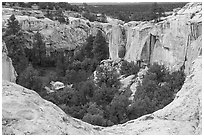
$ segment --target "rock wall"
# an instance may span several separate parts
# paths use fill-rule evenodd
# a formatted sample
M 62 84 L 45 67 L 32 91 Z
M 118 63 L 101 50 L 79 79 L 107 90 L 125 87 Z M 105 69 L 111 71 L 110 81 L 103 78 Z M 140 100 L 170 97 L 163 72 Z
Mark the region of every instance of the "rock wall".
M 188 75 L 189 71 L 189 65 L 192 61 L 191 57 L 194 59 L 201 54 L 202 44 L 201 45 L 202 27 L 202 3 L 188 3 L 186 6 L 173 15 L 167 17 L 162 21 L 157 23 L 149 22 L 142 22 L 135 26 L 135 22 L 133 22 L 131 26 L 130 23 L 125 24 L 126 28 L 127 36 L 126 51 L 125 59 L 130 61 L 134 61 L 141 60 L 148 63 L 158 62 L 167 66 L 171 69 L 178 69 L 183 66 L 185 66 L 185 70 Z M 189 54 L 192 50 L 195 51 L 193 54 Z M 195 46 L 194 42 L 195 43 L 200 43 Z
M 2 42 L 2 79 L 5 80 L 12 82 L 16 83 L 14 82 L 16 82 L 17 73 L 15 71 L 14 67 L 13 67 L 11 58 L 10 58 L 7 56 L 8 52 L 6 46 L 4 42 Z
M 113 135 L 119 134 L 125 135 L 129 134 L 134 135 L 154 134 L 171 135 L 189 135 L 202 134 L 202 65 L 202 58 L 201 56 L 193 62 L 192 67 L 190 74 L 186 79 L 184 84 L 181 89 L 176 95 L 175 99 L 170 104 L 163 108 L 151 114 L 146 115 L 134 120 L 129 121 L 123 124 L 116 125 L 109 127 L 104 127 L 94 126 L 81 121 L 71 117 L 67 115 L 58 107 L 52 103 L 43 99 L 35 92 L 13 83 L 7 81 L 3 81 L 2 98 L 2 134 L 11 134 L 20 135 L 24 134 L 35 135 L 41 135 L 45 134 L 54 135 L 64 134 L 62 135 L 75 134 L 105 134 Z
M 167 66 L 173 70 L 179 69 L 181 67 L 185 68 L 186 74 L 188 74 L 190 68 L 189 64 L 200 54 L 201 54 L 202 44 L 196 44 L 196 48 L 194 43 L 201 42 L 202 32 L 202 3 L 194 3 L 189 3 L 185 6 L 179 10 L 175 11 L 173 15 L 161 19 L 164 20 L 157 23 L 155 23 L 153 21 L 147 22 L 142 22 L 132 21 L 124 24 L 124 22 L 115 19 L 108 18 L 109 23 L 91 22 L 81 18 L 69 17 L 69 22 L 66 24 L 61 24 L 57 21 L 53 21 L 47 18 L 41 19 L 37 19 L 36 17 L 17 15 L 16 16 L 24 30 L 35 32 L 35 31 L 39 31 L 44 36 L 47 48 L 50 51 L 60 49 L 68 49 L 66 50 L 74 49 L 78 46 L 80 46 L 84 43 L 86 38 L 91 34 L 96 35 L 97 30 L 101 30 L 109 43 L 109 55 L 112 60 L 118 60 L 121 49 L 124 53 L 124 59 L 130 61 L 137 61 L 139 60 L 148 63 L 158 62 Z M 6 22 L 9 17 L 8 13 L 15 13 L 14 11 L 10 12 L 12 9 L 3 9 L 3 27 L 6 27 Z M 191 54 L 192 50 L 197 52 Z

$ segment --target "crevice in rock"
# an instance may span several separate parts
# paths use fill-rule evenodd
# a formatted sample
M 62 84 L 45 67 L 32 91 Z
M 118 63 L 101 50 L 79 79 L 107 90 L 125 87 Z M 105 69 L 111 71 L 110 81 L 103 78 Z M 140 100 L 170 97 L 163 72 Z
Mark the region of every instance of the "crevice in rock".
M 150 40 L 149 45 L 150 43 L 149 48 L 149 64 L 150 62 L 153 51 L 156 41 L 157 40 L 155 35 L 150 34 Z

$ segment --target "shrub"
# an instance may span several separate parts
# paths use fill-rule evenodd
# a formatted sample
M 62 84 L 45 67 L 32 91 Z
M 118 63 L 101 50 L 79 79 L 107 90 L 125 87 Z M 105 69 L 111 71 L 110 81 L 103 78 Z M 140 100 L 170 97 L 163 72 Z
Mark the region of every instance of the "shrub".
M 138 71 L 139 73 L 140 68 L 137 64 L 132 61 L 133 62 L 129 62 L 125 60 L 126 61 L 123 61 L 120 68 L 121 70 L 120 71 L 121 75 L 129 76 L 130 75 L 137 75 Z
M 113 87 L 118 88 L 120 85 L 121 84 L 119 80 L 119 75 L 115 68 L 111 68 L 102 66 L 98 66 L 100 67 L 97 67 L 96 72 L 96 76 L 95 74 L 96 79 L 96 83 L 99 87 L 103 86 L 101 85 L 104 84 L 108 87 Z

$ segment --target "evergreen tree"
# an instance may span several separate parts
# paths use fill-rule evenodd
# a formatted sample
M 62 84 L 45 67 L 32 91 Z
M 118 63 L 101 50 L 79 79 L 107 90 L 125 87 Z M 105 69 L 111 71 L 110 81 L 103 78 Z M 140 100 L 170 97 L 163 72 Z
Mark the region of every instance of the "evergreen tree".
M 36 71 L 30 63 L 29 65 L 19 76 L 17 83 L 27 88 L 32 89 L 33 85 L 34 87 L 34 82 L 36 78 L 38 75 L 37 69 Z
M 17 35 L 21 29 L 19 23 L 17 19 L 16 19 L 14 14 L 12 14 L 8 20 L 8 25 L 5 36 L 8 36 L 12 34 L 13 35 Z
M 44 44 L 43 39 L 40 33 L 38 31 L 34 36 L 33 52 L 32 58 L 32 62 L 36 65 L 42 66 L 44 61 L 46 57 L 46 51 L 45 42 Z
M 13 65 L 17 73 L 18 74 L 19 74 L 27 67 L 28 63 L 28 58 L 27 60 L 26 55 L 24 51 L 23 45 L 24 43 L 20 40 L 23 40 L 15 35 L 12 35 L 7 37 L 6 36 L 5 41 L 8 51 L 8 55 L 12 60 Z
M 93 52 L 92 54 L 93 46 L 94 39 L 95 37 L 91 35 L 86 39 L 86 44 L 84 45 L 85 55 L 87 58 L 93 58 Z
M 5 41 L 8 51 L 8 56 L 12 59 L 14 67 L 17 73 L 18 74 L 19 74 L 27 67 L 28 63 L 28 58 L 27 60 L 25 52 L 24 50 L 26 46 L 25 45 L 26 40 L 25 39 L 23 36 L 23 33 L 20 32 L 22 32 L 19 24 L 14 15 L 11 15 L 11 16 L 8 21 L 8 26 L 6 30 L 4 37 L 3 35 L 3 40 Z
M 103 36 L 101 31 L 98 31 L 95 39 L 93 43 L 93 50 L 94 58 L 100 62 L 101 61 L 104 59 L 107 59 L 109 55 L 109 50 L 108 43 L 106 41 L 105 37 Z

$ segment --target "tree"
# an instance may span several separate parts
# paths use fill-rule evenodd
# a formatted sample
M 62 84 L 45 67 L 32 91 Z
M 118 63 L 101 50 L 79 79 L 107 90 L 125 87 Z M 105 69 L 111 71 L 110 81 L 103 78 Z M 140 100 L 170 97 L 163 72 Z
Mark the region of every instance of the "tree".
M 64 17 L 63 10 L 60 8 L 61 9 L 57 10 L 57 20 L 61 23 L 66 23 L 66 21 Z
M 41 34 L 38 32 L 34 35 L 34 37 L 33 50 L 32 60 L 33 64 L 41 66 L 44 64 L 44 61 L 46 57 L 46 49 L 44 41 L 43 43 L 43 38 Z
M 103 109 L 100 107 L 95 103 L 90 102 L 91 103 L 88 103 L 89 108 L 88 106 L 87 111 L 87 112 L 84 116 L 82 120 L 91 124 L 96 125 L 102 126 L 106 126 L 106 121 L 108 120 L 104 119 L 103 114 Z
M 98 31 L 95 39 L 93 43 L 93 50 L 94 58 L 97 58 L 95 59 L 99 61 L 99 62 L 103 60 L 103 59 L 107 59 L 109 55 L 109 50 L 108 43 L 106 41 L 105 37 L 103 36 L 101 31 Z
M 140 68 L 137 64 L 132 61 L 133 62 L 129 62 L 125 60 L 125 62 L 124 60 L 121 64 L 121 70 L 120 71 L 121 75 L 129 76 L 130 75 L 137 75 L 138 71 L 139 73 Z
M 19 24 L 14 15 L 11 15 L 11 16 L 8 21 L 8 26 L 4 36 L 3 35 L 3 40 L 5 41 L 8 51 L 8 55 L 12 60 L 14 67 L 18 75 L 27 67 L 28 63 L 28 58 L 27 60 L 26 55 L 24 50 L 26 47 L 25 45 L 26 41 L 24 37 Z
M 85 54 L 86 57 L 89 58 L 93 58 L 93 53 L 92 52 L 93 48 L 93 44 L 95 37 L 91 35 L 86 39 L 86 42 L 84 46 Z
M 180 89 L 184 83 L 185 77 L 184 73 L 181 71 L 176 71 L 170 74 L 170 72 L 162 65 L 154 64 L 149 67 L 147 74 L 144 77 L 142 81 L 137 87 L 137 91 L 134 96 L 134 101 L 131 105 L 128 110 L 128 114 L 130 119 L 134 119 L 146 114 L 151 113 L 159 109 L 161 109 L 170 103 L 174 99 L 175 95 Z
M 5 36 L 8 36 L 12 34 L 13 35 L 17 35 L 21 29 L 21 28 L 17 19 L 16 19 L 14 14 L 12 14 L 8 20 L 8 25 Z
M 19 75 L 17 83 L 27 88 L 32 89 L 33 85 L 34 87 L 34 82 L 36 78 L 38 75 L 38 71 L 34 69 L 32 65 L 31 64 Z
M 107 111 L 109 111 L 109 118 L 114 124 L 123 123 L 127 121 L 128 121 L 127 110 L 129 103 L 130 105 L 130 101 L 128 99 L 129 95 L 130 97 L 130 92 L 125 91 L 124 93 L 117 93 L 115 94 L 113 99 L 110 104 L 109 104 L 107 108 L 108 108 Z
M 115 68 L 111 68 L 113 69 L 107 67 L 99 66 L 98 68 L 97 66 L 96 72 L 96 76 L 95 74 L 96 80 L 96 84 L 100 87 L 104 84 L 108 87 L 112 87 L 119 88 L 121 83 L 120 83 L 119 79 L 119 75 Z

